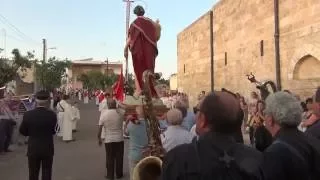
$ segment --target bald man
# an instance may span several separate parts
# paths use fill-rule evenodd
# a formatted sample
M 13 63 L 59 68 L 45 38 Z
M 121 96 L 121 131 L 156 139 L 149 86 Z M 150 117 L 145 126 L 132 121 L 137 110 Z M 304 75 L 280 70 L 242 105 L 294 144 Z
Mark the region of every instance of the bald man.
M 199 136 L 199 140 L 195 140 L 190 144 L 180 145 L 168 152 L 164 159 L 163 170 L 163 179 L 167 180 L 190 179 L 212 179 L 220 177 L 234 177 L 237 179 L 258 179 L 261 177 L 260 170 L 262 159 L 261 153 L 241 143 L 237 143 L 234 136 L 238 131 L 241 126 L 243 117 L 243 113 L 241 110 L 239 101 L 234 94 L 228 91 L 216 91 L 207 95 L 200 104 L 196 122 L 196 131 Z M 227 168 L 231 168 L 232 172 L 228 171 Z

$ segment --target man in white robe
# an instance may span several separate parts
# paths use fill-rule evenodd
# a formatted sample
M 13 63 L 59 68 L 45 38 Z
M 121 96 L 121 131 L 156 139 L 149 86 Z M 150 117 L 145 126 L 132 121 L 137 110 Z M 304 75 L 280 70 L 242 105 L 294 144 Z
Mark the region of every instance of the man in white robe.
M 58 107 L 64 110 L 63 112 L 62 133 L 62 140 L 66 142 L 69 142 L 74 140 L 72 137 L 72 132 L 73 120 L 75 120 L 73 110 L 72 112 L 72 107 L 67 101 L 69 97 L 66 95 L 64 95 L 63 98 L 58 104 L 57 109 Z
M 56 107 L 58 114 L 58 121 L 56 129 L 56 134 L 58 137 L 62 137 L 63 135 L 63 126 L 64 114 L 65 110 L 63 106 L 62 106 L 60 102 L 63 100 L 60 100 L 59 104 L 58 102 Z
M 82 95 L 80 89 L 78 92 L 78 98 L 80 102 L 82 99 Z
M 72 104 L 72 109 L 74 120 L 73 119 L 72 131 L 75 132 L 77 131 L 77 124 L 80 119 L 80 113 L 76 102 L 74 102 L 73 106 Z
M 53 110 L 54 110 L 54 96 L 52 92 L 50 92 L 50 109 Z
M 95 93 L 95 101 L 97 106 L 99 106 L 99 100 L 100 90 L 97 90 Z
M 87 90 L 84 92 L 84 104 L 88 104 L 89 102 L 89 94 Z

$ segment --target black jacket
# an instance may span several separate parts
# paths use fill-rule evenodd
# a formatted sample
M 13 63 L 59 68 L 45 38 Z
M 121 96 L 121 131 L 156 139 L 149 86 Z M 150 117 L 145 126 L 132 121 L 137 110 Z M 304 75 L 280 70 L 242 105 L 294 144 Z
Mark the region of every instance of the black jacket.
M 209 177 L 213 168 L 217 166 L 218 163 L 217 160 L 220 156 L 216 150 L 215 146 L 221 149 L 230 149 L 228 147 L 233 147 L 232 149 L 234 152 L 233 157 L 238 165 L 242 168 L 248 173 L 254 175 L 257 179 L 261 179 L 261 168 L 260 164 L 262 161 L 262 154 L 256 150 L 252 148 L 240 143 L 236 143 L 235 139 L 231 136 L 227 136 L 220 134 L 213 133 L 209 133 L 201 137 L 200 137 L 197 143 L 198 145 L 198 153 L 201 164 L 201 170 L 200 174 L 214 180 L 214 177 Z M 199 172 L 197 172 L 197 168 L 198 169 L 196 156 L 194 149 L 194 144 L 191 143 L 178 146 L 173 149 L 167 153 L 164 159 L 163 163 L 163 167 L 162 180 L 199 180 Z
M 54 156 L 54 149 L 53 136 L 55 133 L 55 127 L 57 122 L 57 118 L 56 114 L 52 111 L 43 107 L 39 107 L 35 109 L 30 111 L 29 111 L 24 114 L 22 123 L 20 127 L 20 133 L 25 136 L 29 136 L 28 143 L 28 149 L 27 156 Z
M 320 140 L 320 118 L 319 120 L 309 127 L 307 128 L 306 133 L 311 135 Z
M 313 137 L 303 133 L 297 130 L 297 128 L 282 128 L 275 137 L 275 140 L 264 153 L 263 173 L 266 180 L 309 180 L 308 176 L 312 174 L 312 172 L 319 171 L 320 141 Z M 274 143 L 279 141 L 282 143 Z
M 262 152 L 266 149 L 271 145 L 273 140 L 272 136 L 268 130 L 262 125 L 263 126 L 258 126 L 255 131 L 255 145 L 256 149 Z

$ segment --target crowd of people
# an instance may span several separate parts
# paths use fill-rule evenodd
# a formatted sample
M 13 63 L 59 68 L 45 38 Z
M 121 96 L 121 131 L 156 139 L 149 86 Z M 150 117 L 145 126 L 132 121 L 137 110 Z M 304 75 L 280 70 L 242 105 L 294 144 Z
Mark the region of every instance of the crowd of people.
M 247 99 L 237 93 L 231 92 L 225 89 L 208 93 L 201 92 L 198 97 L 199 101 L 195 107 L 191 108 L 187 96 L 182 93 L 167 95 L 161 98 L 170 110 L 164 115 L 158 118 L 161 131 L 161 142 L 166 153 L 163 160 L 162 179 L 166 180 L 191 179 L 207 179 L 229 177 L 229 179 L 289 179 L 318 179 L 320 175 L 320 135 L 320 87 L 312 98 L 307 98 L 305 102 L 300 102 L 299 98 L 288 91 L 277 92 L 268 96 L 267 100 L 262 100 L 256 92 L 251 92 L 251 97 Z M 80 91 L 75 91 L 75 95 L 67 95 L 62 92 L 53 95 L 45 91 L 40 91 L 33 97 L 28 99 L 30 109 L 23 114 L 22 122 L 18 124 L 20 134 L 28 138 L 29 180 L 37 180 L 41 163 L 43 179 L 51 179 L 53 153 L 53 138 L 55 134 L 67 143 L 75 140 L 73 133 L 77 130 L 77 126 L 80 116 L 76 98 L 82 98 Z M 95 98 L 96 104 L 100 112 L 99 125 L 97 137 L 99 146 L 104 144 L 106 155 L 106 172 L 105 177 L 108 179 L 123 178 L 124 145 L 125 137 L 129 137 L 128 155 L 130 175 L 130 179 L 134 178 L 133 170 L 144 157 L 144 151 L 148 144 L 147 124 L 144 113 L 143 106 L 136 106 L 136 116 L 125 116 L 124 105 L 109 93 L 96 90 L 91 93 L 91 99 Z M 12 134 L 13 127 L 18 125 L 15 121 L 1 120 L 1 130 L 5 127 L 12 131 L 5 131 Z M 10 135 L 4 134 L 1 141 L 1 151 L 9 151 Z M 242 134 L 249 132 L 250 141 L 247 146 Z
M 162 117 L 158 117 L 160 126 L 162 130 L 161 140 L 166 153 L 164 160 L 162 178 L 167 180 L 174 179 L 210 179 L 221 176 L 229 177 L 233 179 L 318 179 L 320 175 L 319 163 L 320 151 L 319 129 L 320 95 L 320 89 L 318 89 L 314 97 L 302 103 L 292 92 L 285 91 L 272 94 L 264 101 L 259 97 L 258 93 L 253 92 L 248 100 L 239 94 L 224 89 L 221 91 L 208 93 L 200 92 L 198 105 L 191 110 L 187 96 L 181 93 L 176 95 L 174 105 L 170 105 L 170 110 Z M 116 106 L 117 102 L 113 98 L 106 101 L 109 109 L 101 113 L 99 125 L 101 130 L 98 135 L 99 143 L 105 142 L 106 152 L 106 178 L 110 179 L 123 176 L 123 169 L 118 164 L 122 166 L 123 156 L 123 136 L 121 120 L 124 113 Z M 134 167 L 144 158 L 143 152 L 148 143 L 148 135 L 146 129 L 146 123 L 142 106 L 136 106 L 137 116 L 125 119 L 124 134 L 130 136 L 128 154 L 130 174 L 132 180 Z M 248 131 L 250 139 L 249 145 L 245 145 L 243 134 Z M 101 136 L 102 127 L 106 136 Z M 234 170 L 225 170 L 225 166 L 230 168 Z M 166 103 L 167 98 L 162 98 Z

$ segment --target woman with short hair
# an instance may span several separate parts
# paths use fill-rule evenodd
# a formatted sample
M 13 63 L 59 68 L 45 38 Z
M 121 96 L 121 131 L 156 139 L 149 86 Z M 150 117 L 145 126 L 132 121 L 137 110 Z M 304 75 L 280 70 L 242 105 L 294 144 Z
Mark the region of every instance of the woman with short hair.
M 182 112 L 178 109 L 173 109 L 167 112 L 167 118 L 168 126 L 167 130 L 163 133 L 162 139 L 162 143 L 165 150 L 168 152 L 175 147 L 182 144 L 190 143 L 192 140 L 194 136 L 187 130 L 181 126 L 181 125 L 183 121 L 183 117 Z

